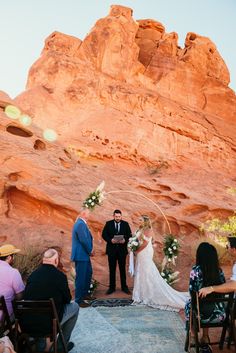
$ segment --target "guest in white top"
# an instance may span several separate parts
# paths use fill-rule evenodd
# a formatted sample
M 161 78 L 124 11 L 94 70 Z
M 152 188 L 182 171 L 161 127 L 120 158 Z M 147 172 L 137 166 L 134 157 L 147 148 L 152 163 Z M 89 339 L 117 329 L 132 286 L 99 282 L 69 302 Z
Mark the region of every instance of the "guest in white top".
M 230 237 L 228 238 L 230 246 L 230 251 L 233 258 L 236 259 L 236 237 Z M 232 269 L 232 275 L 230 279 L 230 280 L 235 281 L 236 281 L 236 262 L 235 262 Z

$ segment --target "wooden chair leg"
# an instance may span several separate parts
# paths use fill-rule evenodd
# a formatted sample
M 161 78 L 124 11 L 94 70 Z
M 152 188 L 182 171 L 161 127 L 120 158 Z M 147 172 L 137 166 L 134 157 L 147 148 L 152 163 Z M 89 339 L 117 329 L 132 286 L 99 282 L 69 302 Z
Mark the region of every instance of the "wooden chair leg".
M 199 353 L 199 346 L 198 331 L 198 320 L 197 322 L 196 317 L 193 321 L 194 338 L 195 342 L 195 347 L 196 353 Z
M 53 320 L 53 341 L 54 353 L 58 352 L 57 351 L 58 346 L 57 345 L 57 325 L 56 320 Z
M 17 353 L 18 351 L 18 337 L 19 331 L 18 331 L 19 329 L 18 324 L 18 320 L 15 321 L 14 336 L 13 342 L 15 350 Z
M 219 344 L 219 349 L 222 350 L 223 348 L 226 334 L 227 328 L 225 325 L 222 330 L 221 336 Z
M 227 347 L 227 349 L 230 349 L 232 338 L 233 332 L 232 328 L 232 324 L 230 324 L 228 331 Z
M 234 341 L 235 353 L 236 351 L 236 334 L 235 319 L 232 324 L 232 329 L 231 327 L 232 332 L 231 337 L 231 342 L 233 340 Z
M 63 347 L 64 353 L 68 353 L 67 346 L 64 338 L 63 333 L 60 334 L 61 338 Z
M 185 343 L 184 348 L 185 352 L 188 352 L 189 348 L 190 338 L 190 331 L 191 330 L 187 329 Z
M 31 343 L 30 342 L 28 335 L 24 334 L 20 334 L 16 342 L 16 352 L 19 353 L 27 352 L 29 353 L 33 352 L 33 348 Z
M 64 352 L 64 353 L 68 353 L 67 346 L 67 344 L 66 344 L 64 336 L 60 325 L 59 324 L 58 330 L 60 339 L 61 339 L 62 344 Z
M 228 337 L 227 348 L 230 349 L 232 341 L 234 341 L 235 349 L 236 352 L 236 334 L 235 321 L 236 320 L 232 319 L 231 320 L 228 332 Z

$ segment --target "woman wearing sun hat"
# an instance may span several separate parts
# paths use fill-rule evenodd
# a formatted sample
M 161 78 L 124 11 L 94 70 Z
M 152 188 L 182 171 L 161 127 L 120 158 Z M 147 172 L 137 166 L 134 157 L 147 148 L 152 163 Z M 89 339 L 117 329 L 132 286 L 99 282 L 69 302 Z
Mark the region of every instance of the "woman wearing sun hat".
M 14 320 L 13 310 L 12 305 L 12 300 L 16 299 L 18 300 L 22 298 L 24 289 L 25 287 L 21 276 L 18 270 L 12 267 L 14 259 L 14 254 L 15 254 L 21 251 L 18 249 L 13 245 L 9 244 L 5 244 L 0 247 L 0 296 L 3 295 L 5 299 L 10 318 Z

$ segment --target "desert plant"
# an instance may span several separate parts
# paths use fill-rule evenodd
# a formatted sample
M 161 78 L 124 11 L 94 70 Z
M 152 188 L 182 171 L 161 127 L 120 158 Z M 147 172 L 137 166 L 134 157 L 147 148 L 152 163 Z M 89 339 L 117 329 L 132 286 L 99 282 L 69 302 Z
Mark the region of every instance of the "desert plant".
M 169 166 L 168 162 L 161 159 L 159 160 L 158 160 L 156 165 L 148 165 L 147 168 L 149 174 L 152 175 L 159 174 L 163 169 L 167 169 Z
M 35 246 L 23 246 L 22 249 L 21 253 L 16 254 L 15 256 L 14 263 L 14 267 L 18 269 L 21 274 L 23 280 L 25 283 L 27 279 L 32 272 L 40 265 L 42 258 L 42 251 L 40 251 L 39 247 Z
M 220 236 L 224 235 L 227 236 L 232 236 L 236 237 L 236 212 L 234 212 L 234 215 L 230 216 L 224 221 L 217 218 L 215 218 L 211 220 L 206 221 L 205 223 L 201 225 L 200 230 L 206 231 L 210 232 L 215 233 Z
M 15 256 L 14 263 L 14 267 L 18 269 L 21 274 L 22 278 L 25 283 L 30 274 L 36 269 L 37 269 L 42 262 L 42 258 L 43 254 L 47 249 L 51 248 L 55 249 L 58 253 L 59 257 L 58 269 L 63 272 L 66 273 L 66 269 L 64 267 L 62 261 L 61 263 L 62 255 L 62 247 L 57 245 L 52 245 L 45 247 L 38 244 L 33 244 L 35 245 L 29 244 L 25 245 L 25 242 L 21 247 L 21 252 L 16 254 Z
M 235 187 L 231 187 L 227 189 L 227 192 L 232 195 L 236 195 L 236 188 Z

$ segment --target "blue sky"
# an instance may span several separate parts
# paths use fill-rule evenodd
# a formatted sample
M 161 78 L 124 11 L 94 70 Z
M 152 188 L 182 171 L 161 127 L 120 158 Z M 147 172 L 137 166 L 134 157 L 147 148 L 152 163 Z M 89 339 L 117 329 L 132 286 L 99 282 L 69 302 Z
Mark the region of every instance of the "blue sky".
M 236 28 L 236 0 L 135 0 L 125 0 L 118 2 L 105 0 L 1 0 L 0 40 L 0 89 L 6 92 L 13 98 L 24 90 L 29 68 L 40 55 L 44 45 L 44 39 L 55 30 L 83 39 L 98 19 L 107 15 L 111 4 L 119 4 L 133 8 L 133 15 L 135 19 L 151 18 L 160 22 L 165 26 L 167 32 L 176 31 L 179 36 L 179 43 L 182 47 L 187 32 L 193 32 L 209 37 L 216 45 L 220 53 L 224 59 L 230 71 L 231 77 L 231 86 L 236 92 L 236 42 L 235 38 Z

